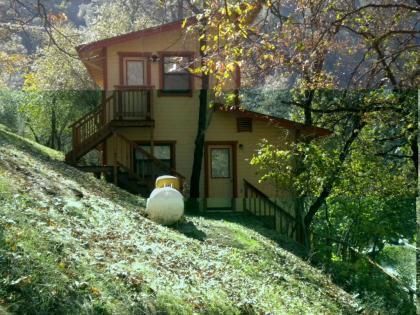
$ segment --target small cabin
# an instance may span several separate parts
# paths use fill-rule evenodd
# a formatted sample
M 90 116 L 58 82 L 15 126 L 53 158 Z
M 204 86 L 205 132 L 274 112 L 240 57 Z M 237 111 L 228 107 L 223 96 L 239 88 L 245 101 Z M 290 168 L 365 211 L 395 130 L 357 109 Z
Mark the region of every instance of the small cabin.
M 102 164 L 96 168 L 105 172 L 109 180 L 134 193 L 147 196 L 153 187 L 155 178 L 163 174 L 175 175 L 183 181 L 184 195 L 188 198 L 189 182 L 191 176 L 199 112 L 199 93 L 201 86 L 201 77 L 192 74 L 187 70 L 196 66 L 199 55 L 198 37 L 182 28 L 182 20 L 82 45 L 77 47 L 78 55 L 92 78 L 103 91 L 103 99 L 97 108 L 82 117 L 73 124 L 73 147 L 66 157 L 67 161 L 76 166 L 84 155 L 94 149 L 101 151 Z M 326 129 L 309 127 L 299 123 L 242 109 L 239 105 L 228 109 L 224 107 L 209 108 L 200 186 L 200 210 L 241 211 L 246 210 L 262 215 L 273 212 L 276 205 L 275 200 L 288 200 L 291 192 L 286 188 L 274 187 L 267 183 L 259 183 L 256 169 L 249 163 L 259 143 L 263 138 L 282 147 L 295 141 L 297 133 L 310 133 L 321 137 L 330 133 Z M 228 88 L 240 89 L 240 71 L 237 71 Z M 289 209 L 284 210 L 293 218 L 293 210 Z M 274 225 L 286 225 L 276 219 Z

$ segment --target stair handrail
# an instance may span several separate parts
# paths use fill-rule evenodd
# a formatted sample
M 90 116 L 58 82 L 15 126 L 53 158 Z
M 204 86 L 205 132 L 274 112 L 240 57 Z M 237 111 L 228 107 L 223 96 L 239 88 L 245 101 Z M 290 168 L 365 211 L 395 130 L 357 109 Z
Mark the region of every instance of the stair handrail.
M 89 117 L 96 114 L 104 108 L 108 102 L 109 102 L 115 97 L 114 94 L 112 94 L 104 100 L 97 106 L 89 112 L 68 126 L 70 127 L 68 128 L 79 127 L 75 125 L 81 125 L 81 122 L 85 120 Z
M 114 134 L 118 137 L 124 141 L 128 143 L 134 148 L 138 150 L 144 155 L 151 160 L 152 160 L 152 162 L 163 170 L 170 172 L 171 174 L 176 176 L 180 178 L 181 180 L 185 180 L 185 176 L 184 176 L 175 170 L 169 167 L 154 156 L 150 153 L 145 150 L 139 145 L 135 142 L 127 138 L 123 135 L 119 133 L 116 131 L 114 131 Z
M 271 206 L 289 219 L 295 221 L 295 217 L 293 216 L 276 203 L 274 202 L 264 193 L 245 179 L 244 178 L 244 182 L 245 186 L 247 186 L 257 194 L 260 198 L 265 199 L 265 201 L 271 205 Z
M 246 180 L 244 178 L 244 191 L 245 195 L 244 202 L 244 210 L 247 211 L 261 219 L 267 218 L 267 212 L 266 205 L 268 205 L 269 210 L 268 216 L 273 217 L 274 229 L 284 235 L 298 242 L 302 243 L 302 232 L 299 224 L 296 218 L 285 210 L 283 208 L 273 201 L 264 193 L 256 187 Z M 248 193 L 249 191 L 253 194 L 256 199 L 259 199 L 258 207 L 255 199 L 254 203 L 248 200 Z M 263 206 L 262 208 L 261 202 L 262 200 Z

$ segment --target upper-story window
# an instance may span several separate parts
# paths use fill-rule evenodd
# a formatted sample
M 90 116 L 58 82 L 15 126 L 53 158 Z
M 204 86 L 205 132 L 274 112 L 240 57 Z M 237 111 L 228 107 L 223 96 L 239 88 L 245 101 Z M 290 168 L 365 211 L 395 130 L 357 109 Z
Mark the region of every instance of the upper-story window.
M 118 52 L 119 58 L 119 81 L 118 86 L 129 86 L 133 87 L 150 86 L 150 67 L 151 69 L 150 59 L 151 53 L 137 52 Z
M 161 84 L 161 94 L 166 95 L 176 94 L 187 95 L 192 92 L 192 78 L 191 74 L 188 69 L 191 67 L 192 59 L 191 55 L 172 55 L 163 55 L 161 59 L 162 64 L 161 71 L 161 75 L 162 79 Z
M 145 84 L 145 64 L 144 60 L 131 60 L 127 59 L 126 62 L 126 80 L 125 85 L 136 86 L 146 85 Z

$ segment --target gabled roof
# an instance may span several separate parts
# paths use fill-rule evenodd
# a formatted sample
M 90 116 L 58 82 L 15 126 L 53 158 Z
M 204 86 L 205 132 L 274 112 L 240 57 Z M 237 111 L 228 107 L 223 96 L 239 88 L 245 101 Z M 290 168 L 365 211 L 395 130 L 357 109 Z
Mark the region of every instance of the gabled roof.
M 105 67 L 107 55 L 106 48 L 109 46 L 145 37 L 159 34 L 164 32 L 181 29 L 185 20 L 180 20 L 140 30 L 104 39 L 93 42 L 80 45 L 76 47 L 76 50 L 80 59 L 83 63 L 91 76 L 99 87 L 105 88 L 106 82 L 106 67 Z M 196 17 L 191 17 L 186 19 L 186 26 L 190 25 L 196 22 Z
M 137 39 L 148 36 L 153 35 L 172 30 L 181 29 L 183 24 L 185 20 L 180 20 L 156 26 L 116 36 L 80 45 L 76 47 L 77 53 L 85 52 L 101 48 L 120 43 Z M 186 26 L 190 25 L 196 22 L 196 17 L 191 17 L 186 19 Z
M 298 130 L 304 134 L 308 135 L 312 135 L 320 137 L 331 135 L 333 132 L 327 129 L 318 127 L 310 126 L 282 118 L 263 114 L 238 107 L 227 107 L 223 106 L 216 109 L 223 112 L 233 113 L 241 117 L 245 117 L 267 122 L 275 126 L 284 127 L 282 128 L 293 130 Z
M 93 78 L 97 85 L 103 88 L 106 87 L 106 67 L 105 67 L 107 55 L 107 47 L 113 45 L 142 38 L 149 36 L 160 34 L 164 32 L 181 29 L 184 23 L 188 26 L 195 24 L 198 19 L 194 16 L 188 18 L 148 28 L 108 38 L 80 45 L 76 47 L 76 50 L 80 59 L 87 69 L 91 77 Z M 252 13 L 249 17 L 249 23 L 253 21 L 260 11 L 262 6 L 260 2 L 256 1 L 254 9 Z
M 152 27 L 116 36 L 93 42 L 77 46 L 76 49 L 79 54 L 83 51 L 87 51 L 105 47 L 111 45 L 120 43 L 160 33 L 177 29 L 180 29 L 185 21 L 185 26 L 189 26 L 197 22 L 197 18 L 194 16 L 188 18 Z M 262 7 L 261 1 L 255 1 L 253 10 L 249 17 L 249 23 L 252 23 L 260 12 Z

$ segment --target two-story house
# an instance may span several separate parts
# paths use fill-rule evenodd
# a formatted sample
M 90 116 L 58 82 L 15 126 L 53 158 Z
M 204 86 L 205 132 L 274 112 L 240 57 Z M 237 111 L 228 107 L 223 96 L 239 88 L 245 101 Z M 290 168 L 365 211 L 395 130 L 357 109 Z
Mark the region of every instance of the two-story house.
M 76 165 L 81 157 L 93 149 L 100 149 L 103 155 L 101 170 L 107 172 L 116 183 L 134 192 L 148 194 L 143 185 L 150 190 L 157 175 L 170 173 L 182 178 L 187 188 L 192 170 L 196 132 L 198 128 L 200 77 L 193 75 L 187 70 L 199 62 L 199 44 L 197 36 L 182 29 L 182 21 L 166 24 L 82 45 L 77 48 L 78 54 L 95 82 L 103 91 L 103 102 L 94 110 L 73 124 L 73 150 L 67 154 L 67 161 Z M 200 188 L 203 209 L 230 209 L 241 210 L 245 207 L 258 207 L 243 202 L 244 197 L 254 196 L 285 197 L 288 193 L 287 189 L 276 189 L 268 184 L 257 183 L 259 176 L 249 162 L 262 138 L 281 146 L 294 141 L 298 132 L 322 136 L 329 134 L 328 130 L 310 127 L 295 122 L 238 108 L 230 109 L 208 108 L 208 125 L 205 136 L 205 147 Z M 240 81 L 239 72 L 232 82 L 232 88 L 239 88 Z

